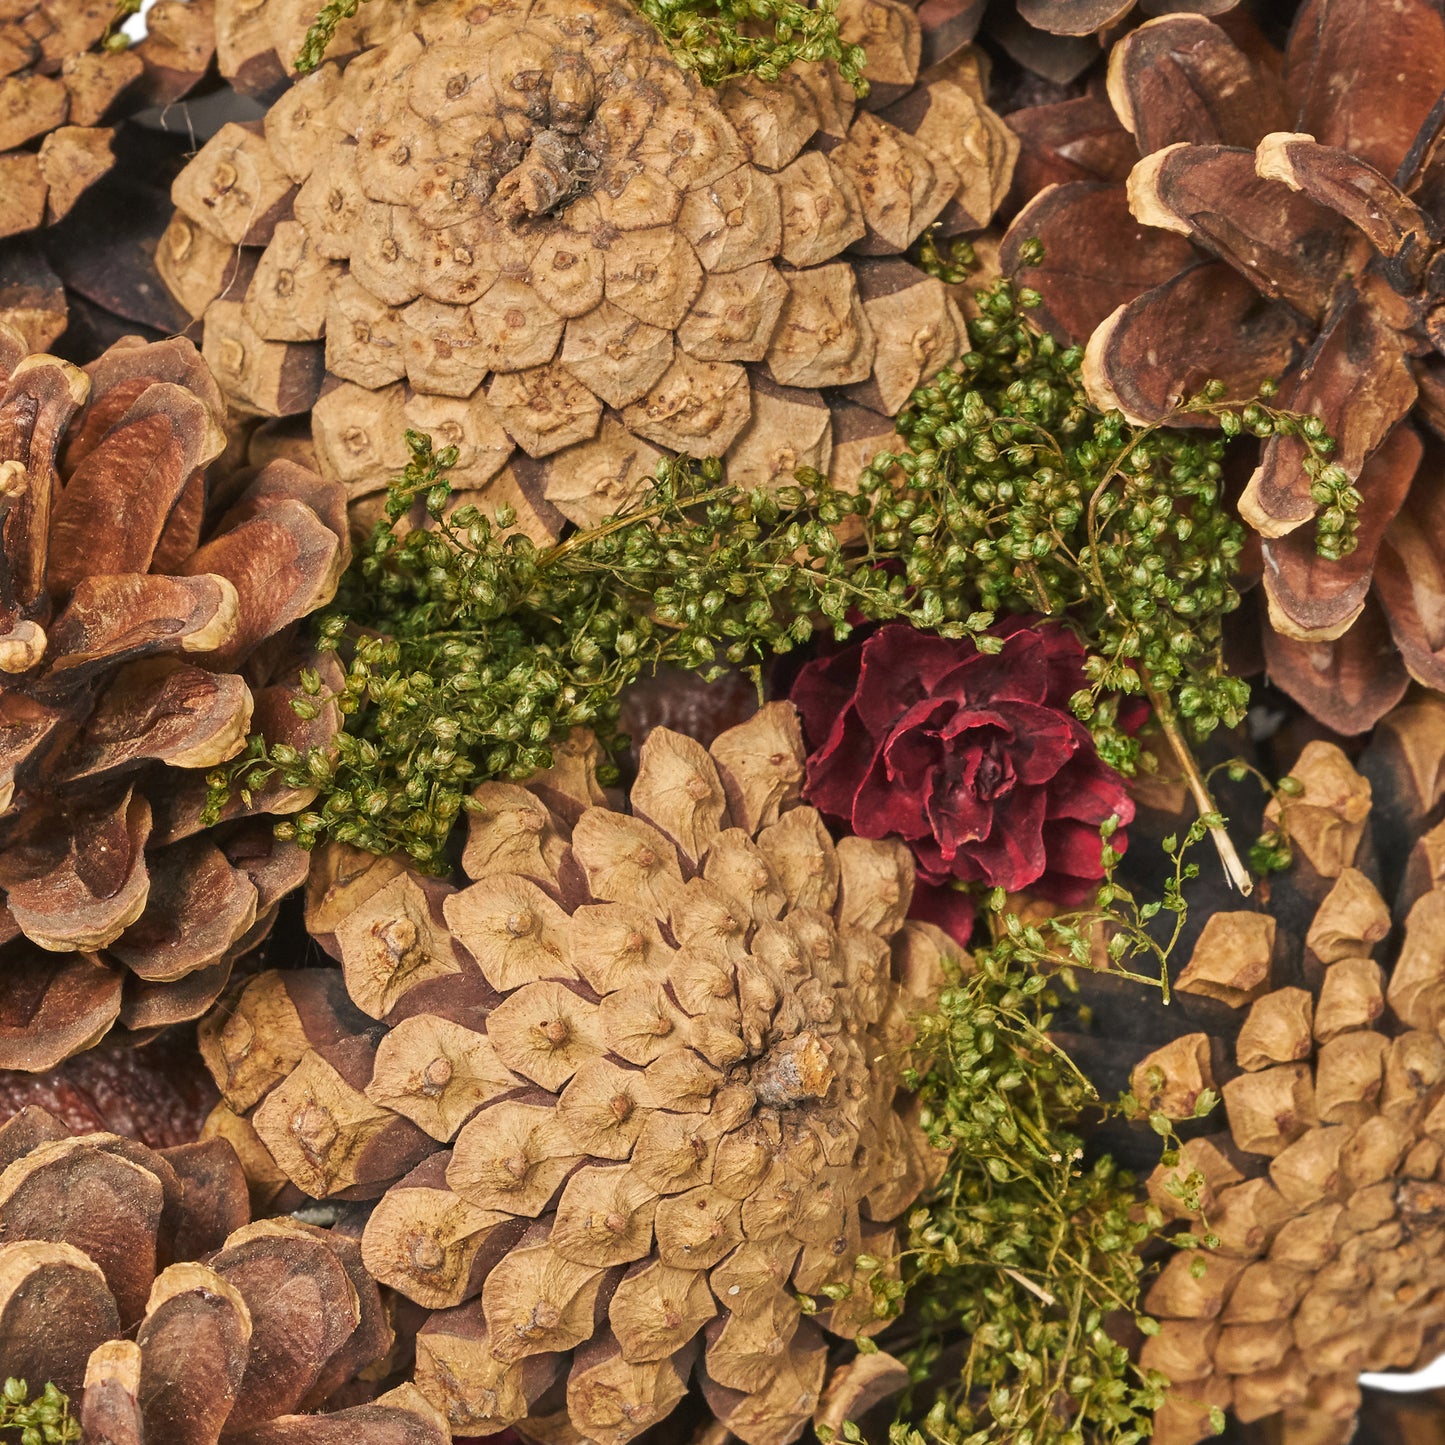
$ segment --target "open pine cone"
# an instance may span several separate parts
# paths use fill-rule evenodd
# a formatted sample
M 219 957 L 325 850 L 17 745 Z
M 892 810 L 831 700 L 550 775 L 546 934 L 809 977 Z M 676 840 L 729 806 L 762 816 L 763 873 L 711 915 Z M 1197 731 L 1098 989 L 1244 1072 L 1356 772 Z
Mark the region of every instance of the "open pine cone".
M 0 1120 L 7 1121 L 27 1107 L 38 1105 L 73 1133 L 116 1132 L 158 1149 L 196 1141 L 217 1101 L 216 1089 L 196 1049 L 193 1029 L 172 1029 L 144 1047 L 104 1047 L 88 1050 L 41 1074 L 15 1070 L 0 1070 Z
M 0 1067 L 41 1070 L 94 1043 L 117 1022 L 141 1034 L 202 1013 L 224 987 L 233 959 L 265 935 L 280 896 L 305 878 L 305 855 L 275 840 L 263 813 L 295 811 L 311 796 L 270 785 L 231 806 L 220 828 L 202 829 L 206 770 L 239 752 L 253 721 L 272 741 L 323 742 L 336 724 L 328 709 L 308 724 L 288 706 L 317 657 L 298 650 L 293 623 L 330 598 L 349 553 L 343 491 L 296 465 L 279 462 L 224 487 L 206 472 L 223 448 L 224 403 L 203 361 L 187 341 L 118 343 L 84 371 L 48 355 L 27 355 L 14 332 L 0 331 L 0 523 L 3 527 L 0 625 Z
M 921 24 L 900 0 L 843 0 L 845 34 L 867 39 L 872 92 L 863 110 L 829 63 L 794 66 L 776 84 L 735 80 L 711 91 L 675 64 L 655 31 L 626 0 L 549 0 L 476 9 L 461 0 L 440 0 L 390 41 L 318 70 L 283 94 L 260 127 L 225 126 L 174 184 L 178 214 L 157 255 L 162 274 L 182 304 L 205 319 L 205 349 L 230 397 L 268 416 L 304 412 L 317 397 L 312 428 L 322 471 L 345 481 L 354 500 L 376 495 L 404 464 L 406 427 L 461 448 L 452 481 L 490 505 L 508 501 L 531 536 L 555 535 L 564 518 L 588 525 L 618 510 L 666 452 L 726 456 L 738 486 L 769 484 L 808 464 L 853 484 L 914 387 L 968 347 L 961 318 L 945 287 L 899 257 L 929 223 L 941 218 L 956 232 L 985 225 L 1006 189 L 1017 141 L 984 104 L 980 57 L 964 51 L 920 78 Z M 246 291 L 219 295 L 234 247 L 265 247 Z
M 377 1200 L 362 1241 L 372 1275 L 433 1312 L 417 1338 L 416 1384 L 461 1434 L 495 1432 L 513 1422 L 538 1440 L 622 1445 L 671 1412 L 695 1369 L 713 1414 L 749 1445 L 794 1441 L 825 1400 L 826 1330 L 847 1338 L 876 1331 L 867 1271 L 896 1256 L 894 1224 L 940 1165 L 897 1091 L 911 1011 L 938 985 L 942 933 L 905 920 L 914 870 L 903 846 L 849 838 L 834 846 L 813 809 L 798 805 L 803 750 L 792 705 L 774 703 L 706 748 L 663 728 L 645 743 L 629 815 L 608 806 L 591 770 L 596 745 L 580 738 L 527 788 L 493 782 L 478 789 L 463 866 L 474 882 L 461 889 L 418 877 L 398 863 L 334 849 L 312 880 L 309 922 L 343 969 L 260 974 L 204 1025 L 201 1045 L 226 1099 L 211 1128 L 236 1140 L 258 1183 L 290 1181 L 308 1195 Z M 797 1297 L 842 1284 L 853 1293 L 805 1321 Z
M 1147 1192 L 1168 1218 L 1219 1238 L 1218 1247 L 1172 1254 L 1145 1295 L 1145 1308 L 1163 1323 L 1140 1357 L 1174 1382 L 1153 1438 L 1161 1445 L 1187 1445 L 1211 1435 L 1208 1409 L 1219 1406 L 1244 1424 L 1272 1419 L 1278 1445 L 1343 1445 L 1352 1438 L 1363 1370 L 1420 1368 L 1445 1351 L 1445 829 L 1442 825 L 1445 704 L 1433 700 L 1400 708 L 1382 722 L 1358 772 L 1332 743 L 1310 742 L 1291 771 L 1305 791 L 1270 808 L 1290 833 L 1296 863 L 1272 881 L 1267 910 L 1217 911 L 1208 917 L 1167 1010 L 1177 1036 L 1134 1063 L 1131 1087 L 1146 1108 L 1188 1121 L 1203 1089 L 1219 1090 L 1224 1104 L 1204 1125 L 1182 1124 L 1189 1137 L 1177 1167 L 1156 1169 Z M 1169 1187 L 1195 1170 L 1204 1178 L 1202 1221 Z M 1063 1037 L 1060 1045 L 1081 1055 L 1078 1038 Z M 1122 1036 L 1107 1043 L 1116 1054 L 1130 1047 Z
M 1002 251 L 1006 267 L 1031 236 L 1045 241 L 1045 262 L 1024 278 L 1044 295 L 1043 324 L 1065 339 L 1088 342 L 1083 374 L 1094 401 L 1139 420 L 1155 421 L 1209 377 L 1221 378 L 1234 396 L 1249 397 L 1265 377 L 1282 378 L 1281 404 L 1320 415 L 1340 446 L 1335 456 L 1362 492 L 1358 549 L 1340 561 L 1323 562 L 1314 551 L 1315 502 L 1298 440 L 1270 440 L 1240 508 L 1262 537 L 1266 660 L 1273 680 L 1329 727 L 1350 734 L 1364 731 L 1401 699 L 1411 677 L 1445 688 L 1445 655 L 1431 621 L 1438 603 L 1439 467 L 1421 464 L 1423 440 L 1407 418 L 1421 388 L 1421 418 L 1445 430 L 1445 374 L 1439 358 L 1445 290 L 1431 263 L 1439 243 L 1441 175 L 1434 159 L 1443 119 L 1432 107 L 1445 85 L 1445 18 L 1432 0 L 1406 0 L 1385 10 L 1367 0 L 1311 0 L 1300 8 L 1284 56 L 1241 27 L 1238 41 L 1202 16 L 1169 16 L 1133 30 L 1111 52 L 1108 96 L 1142 156 L 1123 183 L 1100 101 L 1089 97 L 1011 120 L 1028 139 L 1026 173 L 1065 182 L 1037 195 L 1015 219 Z M 1098 178 L 1066 179 L 1079 155 Z
M 287 1219 L 248 1223 L 247 1183 L 231 1146 L 217 1139 L 156 1151 L 115 1134 L 72 1135 L 43 1109 L 29 1108 L 0 1128 L 0 1351 L 9 1375 L 54 1383 L 70 1397 L 88 1441 L 130 1445 L 216 1445 L 219 1439 L 263 1445 L 441 1445 L 450 1438 L 432 1408 L 409 1385 L 367 1404 L 319 1417 L 311 1413 L 388 1354 L 394 1337 L 378 1287 L 366 1272 L 356 1240 Z
M 114 0 L 7 0 L 0 12 L 0 238 L 64 218 L 85 189 L 111 168 L 113 128 L 102 123 L 149 104 L 168 104 L 186 94 L 206 74 L 214 49 L 212 0 L 162 0 L 147 13 L 148 36 L 134 47 L 113 51 L 100 44 L 117 11 Z

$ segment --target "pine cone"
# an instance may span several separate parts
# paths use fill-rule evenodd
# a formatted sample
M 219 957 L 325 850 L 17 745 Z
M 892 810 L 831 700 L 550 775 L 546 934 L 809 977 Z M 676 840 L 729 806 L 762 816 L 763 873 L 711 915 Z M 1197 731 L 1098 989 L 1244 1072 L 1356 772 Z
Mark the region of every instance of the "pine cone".
M 250 1223 L 245 1178 L 232 1148 L 218 1140 L 157 1151 L 115 1134 L 73 1136 L 44 1109 L 28 1108 L 0 1129 L 0 1345 L 7 1371 L 30 1381 L 52 1381 L 70 1397 L 88 1440 L 129 1445 L 215 1445 L 221 1437 L 251 1445 L 439 1445 L 449 1439 L 443 1423 L 410 1385 L 367 1404 L 320 1417 L 309 1414 L 385 1356 L 394 1339 L 380 1293 L 366 1272 L 356 1240 L 287 1219 Z
M 41 1074 L 9 1070 L 0 1071 L 0 1120 L 7 1120 L 31 1105 L 43 1108 L 73 1133 L 108 1132 L 122 1134 L 156 1149 L 195 1142 L 218 1099 L 215 1088 L 196 1049 L 193 1029 L 173 1029 L 144 1048 L 107 1047 L 89 1050 Z
M 233 804 L 219 829 L 202 828 L 206 770 L 238 753 L 254 720 L 272 741 L 324 742 L 336 725 L 329 709 L 304 723 L 288 704 L 302 692 L 302 668 L 327 666 L 299 647 L 292 624 L 331 596 L 349 553 L 342 489 L 290 463 L 276 463 L 224 490 L 205 471 L 223 448 L 224 403 L 203 362 L 188 341 L 120 342 L 84 371 L 49 356 L 27 356 L 13 332 L 0 332 L 0 503 L 4 565 L 0 580 L 0 902 L 0 1066 L 41 1071 L 99 1040 L 117 1021 L 142 1038 L 173 1022 L 196 1017 L 221 993 L 234 958 L 265 936 L 280 897 L 305 877 L 305 855 L 276 841 L 263 814 L 298 810 L 311 796 L 268 784 Z
M 1419 394 L 1419 417 L 1438 431 L 1445 427 L 1445 370 L 1438 357 L 1418 362 L 1445 342 L 1431 258 L 1439 232 L 1437 185 L 1427 167 L 1442 123 L 1431 107 L 1445 85 L 1445 20 L 1432 0 L 1408 0 L 1385 11 L 1365 0 L 1311 0 L 1300 8 L 1283 57 L 1240 24 L 1230 33 L 1201 16 L 1171 16 L 1143 25 L 1113 47 L 1108 96 L 1141 157 L 1121 184 L 1117 138 L 1093 97 L 1010 119 L 1031 152 L 1025 171 L 1065 183 L 1040 192 L 1014 220 L 1001 252 L 1003 266 L 1016 267 L 1022 241 L 1042 238 L 1046 261 L 1025 277 L 1045 297 L 1040 322 L 1064 339 L 1087 342 L 1083 373 L 1093 400 L 1137 420 L 1157 420 L 1208 378 L 1221 378 L 1235 397 L 1248 398 L 1266 377 L 1283 378 L 1280 404 L 1320 415 L 1339 446 L 1335 456 L 1362 493 L 1357 551 L 1324 563 L 1315 553 L 1315 502 L 1297 439 L 1271 439 L 1241 501 L 1241 513 L 1261 534 L 1268 614 L 1264 654 L 1273 681 L 1339 733 L 1362 733 L 1401 699 L 1411 677 L 1445 688 L 1445 653 L 1430 621 L 1443 492 L 1436 468 L 1419 469 L 1423 443 L 1409 416 Z
M 771 484 L 811 465 L 853 485 L 914 387 L 968 347 L 961 318 L 944 285 L 899 258 L 928 224 L 941 218 L 954 231 L 984 226 L 1007 188 L 1016 140 L 984 103 L 983 61 L 964 51 L 919 78 L 921 23 L 900 0 L 844 0 L 844 32 L 867 39 L 872 92 L 863 111 L 830 64 L 795 65 L 775 84 L 737 80 L 710 91 L 674 63 L 656 32 L 625 0 L 590 0 L 578 7 L 533 6 L 524 18 L 444 0 L 344 66 L 332 62 L 286 91 L 260 127 L 225 126 L 172 188 L 179 213 L 158 254 L 162 276 L 193 315 L 205 315 L 205 351 L 238 404 L 270 416 L 306 410 L 327 372 L 312 424 L 322 471 L 345 481 L 354 500 L 374 497 L 403 466 L 406 427 L 460 447 L 453 483 L 491 506 L 510 502 L 529 535 L 553 537 L 565 519 L 590 525 L 618 510 L 667 452 L 726 456 L 738 486 Z M 236 246 L 265 247 L 244 298 L 218 298 L 224 265 Z
M 703 1395 L 719 1421 L 750 1445 L 789 1442 L 842 1391 L 861 1400 L 870 1382 L 848 1376 L 824 1399 L 825 1329 L 847 1338 L 879 1330 L 860 1254 L 896 1259 L 894 1225 L 939 1166 L 896 1089 L 912 1009 L 938 984 L 942 933 L 904 920 L 914 871 L 902 845 L 828 837 L 814 809 L 798 805 L 803 750 L 792 705 L 774 704 L 704 747 L 661 727 L 644 745 L 630 815 L 606 807 L 581 738 L 527 788 L 493 782 L 478 788 L 463 868 L 475 882 L 461 890 L 335 846 L 312 879 L 308 920 L 343 969 L 261 974 L 202 1027 L 202 1048 L 226 1100 L 211 1129 L 237 1139 L 263 1185 L 287 1178 L 309 1195 L 376 1200 L 362 1242 L 372 1275 L 432 1312 L 417 1338 L 416 1384 L 460 1433 L 490 1433 L 516 1421 L 535 1439 L 622 1445 L 674 1409 L 696 1364 Z M 853 1292 L 806 1321 L 796 1298 L 836 1286 Z M 883 1355 L 865 1373 L 897 1389 L 899 1367 Z
M 0 198 L 0 238 L 64 218 L 85 189 L 111 168 L 114 128 L 101 123 L 149 104 L 168 104 L 186 94 L 206 74 L 214 49 L 211 0 L 162 0 L 147 13 L 148 36 L 134 47 L 112 52 L 100 43 L 117 10 L 114 0 L 13 0 L 0 9 Z
M 1218 911 L 1209 916 L 1176 987 L 1174 1039 L 1132 1063 L 1132 1089 L 1146 1107 L 1188 1121 L 1203 1089 L 1219 1090 L 1227 1132 L 1192 1134 L 1176 1167 L 1158 1167 L 1146 1186 L 1152 1202 L 1195 1234 L 1215 1233 L 1219 1247 L 1171 1254 L 1145 1296 L 1144 1307 L 1163 1324 L 1142 1347 L 1141 1364 L 1163 1371 L 1174 1384 L 1153 1438 L 1162 1445 L 1189 1445 L 1212 1434 L 1207 1411 L 1219 1406 L 1244 1424 L 1279 1417 L 1269 1438 L 1285 1445 L 1345 1445 L 1354 1430 L 1361 1370 L 1421 1368 L 1445 1349 L 1445 906 L 1442 825 L 1445 703 L 1435 699 L 1398 709 L 1383 721 L 1357 772 L 1336 745 L 1312 741 L 1291 771 L 1305 790 L 1270 807 L 1289 832 L 1297 862 L 1272 882 L 1267 911 Z M 1200 1217 L 1170 1187 L 1196 1169 L 1204 1180 Z M 1415 840 L 1408 864 L 1398 856 L 1401 838 Z M 1111 1036 L 1107 1049 L 1127 1055 L 1128 1042 Z
M 1151 16 L 1185 10 L 1195 14 L 1218 16 L 1234 10 L 1239 0 L 1097 0 L 993 0 L 984 16 L 985 0 L 973 0 L 974 26 L 983 18 L 987 36 L 1032 77 L 1032 88 L 1065 88 L 1079 94 L 1086 82 L 1086 74 L 1123 29 Z

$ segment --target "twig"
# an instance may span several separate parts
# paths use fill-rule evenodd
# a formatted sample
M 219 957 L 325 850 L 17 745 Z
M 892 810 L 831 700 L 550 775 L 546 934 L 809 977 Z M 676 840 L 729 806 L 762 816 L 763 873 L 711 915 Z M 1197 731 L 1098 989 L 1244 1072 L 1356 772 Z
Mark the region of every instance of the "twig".
M 1175 721 L 1167 699 L 1151 688 L 1148 695 L 1161 729 L 1171 745 L 1180 763 L 1184 778 L 1202 817 L 1218 812 L 1186 740 Z M 1253 880 L 1225 828 L 1215 825 L 1208 829 L 1229 882 L 1243 896 L 1248 897 L 1253 892 Z
M 1056 1297 L 1048 1291 L 1031 1280 L 1016 1269 L 1004 1266 L 1001 1271 L 1038 1298 L 1047 1306 L 1053 1307 L 1058 1303 Z

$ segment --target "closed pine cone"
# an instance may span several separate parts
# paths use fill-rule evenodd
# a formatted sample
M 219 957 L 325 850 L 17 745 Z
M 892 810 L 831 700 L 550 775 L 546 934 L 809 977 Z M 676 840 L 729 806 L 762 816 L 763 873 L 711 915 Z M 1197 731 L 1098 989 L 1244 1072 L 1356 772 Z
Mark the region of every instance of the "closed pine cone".
M 881 1329 L 859 1254 L 896 1259 L 895 1224 L 939 1166 L 897 1090 L 912 1010 L 937 986 L 943 935 L 905 918 L 914 870 L 903 846 L 850 838 L 835 845 L 799 794 L 803 753 L 792 705 L 772 704 L 707 748 L 662 728 L 645 743 L 628 814 L 608 805 L 591 769 L 596 745 L 580 734 L 528 788 L 492 782 L 478 789 L 463 866 L 474 882 L 460 889 L 415 875 L 398 863 L 334 849 L 312 879 L 309 922 L 343 969 L 262 974 L 205 1024 L 201 1044 L 225 1097 L 210 1130 L 235 1139 L 262 1188 L 290 1180 L 308 1195 L 377 1200 L 362 1241 L 374 1276 L 433 1312 L 417 1338 L 416 1384 L 460 1434 L 493 1433 L 514 1422 L 535 1439 L 622 1445 L 671 1412 L 696 1374 L 713 1414 L 749 1445 L 794 1441 L 824 1400 L 825 1329 L 846 1339 Z M 847 1298 L 804 1320 L 796 1296 L 851 1285 Z
M 1445 752 L 1445 705 L 1433 699 L 1387 717 L 1358 772 L 1332 743 L 1310 742 L 1291 772 L 1306 785 L 1302 797 L 1281 799 L 1298 861 L 1274 882 L 1269 912 L 1215 912 L 1177 983 L 1181 1000 L 1215 1000 L 1234 1020 L 1177 1039 L 1138 1062 L 1133 1087 L 1149 1107 L 1187 1119 L 1202 1088 L 1220 1088 L 1227 1131 L 1190 1139 L 1177 1168 L 1158 1168 L 1147 1192 L 1171 1219 L 1197 1221 L 1168 1185 L 1194 1169 L 1204 1178 L 1203 1220 L 1187 1227 L 1219 1236 L 1217 1249 L 1172 1255 L 1144 1299 L 1162 1329 L 1143 1346 L 1142 1363 L 1168 1374 L 1174 1388 L 1156 1423 L 1159 1445 L 1184 1445 L 1211 1436 L 1207 1410 L 1217 1405 L 1245 1424 L 1269 1420 L 1281 1445 L 1344 1445 L 1354 1433 L 1361 1371 L 1419 1369 L 1445 1350 L 1445 871 L 1445 828 L 1424 826 L 1440 815 L 1439 767 Z M 1401 833 L 1419 837 L 1408 867 L 1383 855 Z M 1393 913 L 1385 898 L 1403 873 Z
M 812 465 L 849 483 L 892 434 L 890 420 L 917 385 L 968 348 L 961 318 L 945 287 L 899 257 L 938 218 L 955 231 L 985 225 L 1006 188 L 1018 142 L 984 104 L 981 59 L 963 51 L 919 80 L 920 22 L 900 0 L 844 0 L 844 34 L 868 42 L 871 109 L 860 109 L 831 64 L 798 65 L 773 84 L 741 79 L 710 91 L 682 69 L 627 0 L 544 0 L 475 7 L 444 0 L 420 9 L 398 37 L 317 71 L 285 92 L 260 127 L 227 126 L 198 155 L 172 188 L 179 213 L 159 251 L 160 270 L 181 302 L 205 319 L 205 345 L 229 394 L 251 411 L 275 416 L 307 410 L 326 371 L 312 426 L 320 466 L 364 500 L 404 466 L 407 426 L 460 447 L 455 486 L 513 506 L 534 538 L 613 514 L 666 453 L 725 456 L 738 486 L 770 485 Z M 265 247 L 245 294 L 217 298 L 234 247 Z
M 323 742 L 335 722 L 328 712 L 306 724 L 291 709 L 303 665 L 320 663 L 299 647 L 293 624 L 331 597 L 349 552 L 342 489 L 291 463 L 279 462 L 225 490 L 206 470 L 223 449 L 224 401 L 191 343 L 121 341 L 83 371 L 48 355 L 27 355 L 16 333 L 0 330 L 0 522 L 3 527 L 0 636 L 0 1067 L 43 1070 L 95 1042 L 118 1022 L 139 1035 L 200 1014 L 221 993 L 234 958 L 265 935 L 280 896 L 305 878 L 305 855 L 274 840 L 266 813 L 298 810 L 311 795 L 269 785 L 229 809 L 220 828 L 202 829 L 206 771 L 239 751 L 253 722 L 274 740 Z
M 216 1445 L 220 1438 L 253 1445 L 441 1445 L 450 1438 L 436 1414 L 409 1385 L 374 1402 L 320 1417 L 309 1414 L 387 1355 L 394 1337 L 380 1293 L 364 1268 L 356 1240 L 287 1219 L 250 1222 L 245 1176 L 230 1145 L 218 1139 L 157 1151 L 112 1133 L 74 1137 L 43 1109 L 28 1108 L 0 1129 L 0 1348 L 7 1372 L 31 1382 L 52 1381 L 69 1396 L 87 1441 L 124 1445 Z
M 186 94 L 205 74 L 214 50 L 212 6 L 209 0 L 162 0 L 148 12 L 148 37 L 137 46 L 112 52 L 100 43 L 117 10 L 113 0 L 6 0 L 0 7 L 0 198 L 0 238 L 64 218 L 86 188 L 111 168 L 114 127 L 101 123 L 148 104 L 166 104 Z

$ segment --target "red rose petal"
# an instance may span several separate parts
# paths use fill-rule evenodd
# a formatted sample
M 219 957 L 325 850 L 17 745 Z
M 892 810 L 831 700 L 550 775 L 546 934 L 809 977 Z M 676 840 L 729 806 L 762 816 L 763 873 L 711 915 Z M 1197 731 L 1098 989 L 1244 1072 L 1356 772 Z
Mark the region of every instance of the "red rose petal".
M 1134 813 L 1121 777 L 1098 758 L 1090 734 L 1069 710 L 1069 698 L 1084 685 L 1084 649 L 1072 632 L 1059 623 L 1010 617 L 990 629 L 1004 644 L 997 654 L 980 653 L 971 640 L 948 640 L 895 623 L 877 629 L 864 639 L 803 667 L 793 689 L 810 747 L 804 793 L 813 804 L 866 838 L 899 837 L 911 848 L 924 886 L 954 879 L 1017 890 L 1037 885 L 1048 896 L 1080 902 L 1101 875 L 1099 825 L 1111 815 L 1129 823 Z M 1122 851 L 1121 831 L 1111 841 Z

